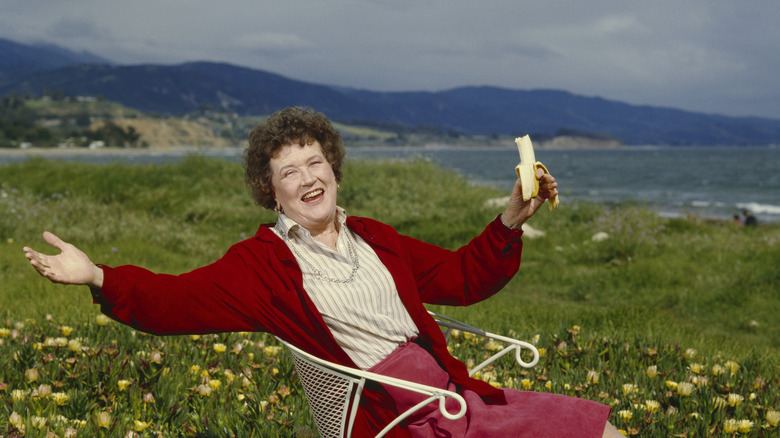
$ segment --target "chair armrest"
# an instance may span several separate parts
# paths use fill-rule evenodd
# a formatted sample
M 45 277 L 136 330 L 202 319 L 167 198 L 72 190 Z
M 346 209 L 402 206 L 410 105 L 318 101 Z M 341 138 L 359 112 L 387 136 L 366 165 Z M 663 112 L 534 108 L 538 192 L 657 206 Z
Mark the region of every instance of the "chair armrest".
M 439 400 L 439 410 L 444 417 L 452 420 L 456 420 L 464 416 L 467 409 L 466 401 L 461 395 L 454 392 L 401 379 L 390 377 L 375 373 L 334 363 L 314 356 L 278 338 L 276 339 L 288 348 L 291 353 L 316 366 L 329 370 L 336 375 L 346 375 L 358 381 L 359 390 L 353 403 L 353 409 L 357 407 L 362 389 L 366 380 L 373 381 L 384 385 L 388 385 L 419 393 L 429 397 L 399 415 L 378 434 L 377 438 L 384 436 L 387 432 L 408 417 L 423 407 L 436 400 Z M 449 412 L 446 407 L 447 397 L 456 400 L 460 409 L 455 414 Z
M 471 333 L 508 344 L 505 348 L 479 364 L 469 371 L 469 375 L 472 376 L 488 365 L 492 363 L 509 352 L 514 350 L 516 363 L 525 368 L 530 368 L 536 365 L 540 358 L 539 353 L 535 346 L 527 342 L 491 333 L 474 327 L 457 320 L 429 311 L 428 313 L 432 316 L 440 326 L 446 327 L 445 336 L 448 340 L 451 332 L 454 329 Z M 522 357 L 522 348 L 528 349 L 532 353 L 533 357 L 530 362 L 525 361 Z

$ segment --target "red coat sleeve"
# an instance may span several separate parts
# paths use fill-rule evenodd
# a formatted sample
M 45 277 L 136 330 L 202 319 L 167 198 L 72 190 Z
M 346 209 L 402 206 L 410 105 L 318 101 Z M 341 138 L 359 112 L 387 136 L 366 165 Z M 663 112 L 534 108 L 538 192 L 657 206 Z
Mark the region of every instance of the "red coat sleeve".
M 130 265 L 113 268 L 104 266 L 104 284 L 95 299 L 105 314 L 136 329 L 156 334 L 210 333 L 232 331 L 267 331 L 274 317 L 273 291 L 289 290 L 281 273 L 284 269 L 278 258 L 265 257 L 247 249 L 245 245 L 236 245 L 216 262 L 181 275 L 156 274 L 146 269 Z
M 497 217 L 481 234 L 462 247 L 454 251 L 445 249 L 408 237 L 401 237 L 417 282 L 417 287 L 422 301 L 426 303 L 448 305 L 470 305 L 490 297 L 502 289 L 516 273 L 520 265 L 522 249 L 521 230 L 506 228 Z

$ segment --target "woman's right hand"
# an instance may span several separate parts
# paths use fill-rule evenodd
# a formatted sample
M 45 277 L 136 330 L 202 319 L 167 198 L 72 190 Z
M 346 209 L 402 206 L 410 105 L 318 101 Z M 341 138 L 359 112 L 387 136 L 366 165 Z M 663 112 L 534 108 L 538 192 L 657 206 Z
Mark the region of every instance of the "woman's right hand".
M 55 235 L 47 231 L 43 235 L 44 240 L 49 244 L 61 252 L 56 255 L 47 255 L 36 251 L 28 247 L 24 247 L 25 256 L 40 275 L 55 283 L 82 285 L 87 285 L 93 288 L 101 288 L 103 283 L 103 270 L 94 264 L 86 254 L 73 245 L 65 242 Z

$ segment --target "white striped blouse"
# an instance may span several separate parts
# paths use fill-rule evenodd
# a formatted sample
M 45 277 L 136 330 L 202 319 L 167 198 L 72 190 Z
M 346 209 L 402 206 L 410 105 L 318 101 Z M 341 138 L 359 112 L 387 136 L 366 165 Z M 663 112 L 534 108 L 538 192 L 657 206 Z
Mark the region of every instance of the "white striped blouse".
M 313 238 L 308 231 L 283 214 L 279 215 L 274 230 L 286 243 L 293 253 L 303 273 L 303 286 L 314 303 L 337 342 L 360 368 L 367 369 L 378 363 L 401 345 L 418 335 L 418 331 L 400 299 L 392 276 L 369 245 L 346 226 L 346 212 L 337 206 L 337 219 L 341 225 L 336 251 Z

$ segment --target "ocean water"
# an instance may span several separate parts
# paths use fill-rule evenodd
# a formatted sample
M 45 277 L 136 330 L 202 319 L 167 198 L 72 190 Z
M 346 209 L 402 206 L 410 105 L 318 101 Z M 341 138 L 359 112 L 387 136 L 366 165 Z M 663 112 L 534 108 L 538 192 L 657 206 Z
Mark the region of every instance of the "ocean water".
M 645 204 L 667 217 L 694 215 L 710 218 L 728 219 L 744 210 L 749 210 L 762 222 L 780 222 L 780 147 L 723 147 L 697 148 L 675 147 L 631 147 L 616 149 L 586 149 L 556 150 L 536 149 L 536 159 L 545 163 L 558 182 L 562 208 L 568 200 L 584 200 L 613 204 L 630 202 Z M 425 159 L 460 173 L 476 184 L 486 184 L 506 189 L 508 195 L 515 180 L 514 167 L 520 159 L 515 148 L 489 148 L 471 149 L 438 147 L 429 148 L 349 148 L 346 157 L 366 159 Z M 115 154 L 59 153 L 49 158 L 97 163 L 124 162 L 132 164 L 144 164 L 176 161 L 186 153 Z M 203 154 L 240 162 L 241 150 L 223 150 Z M 26 160 L 26 155 L 0 155 L 0 165 Z

